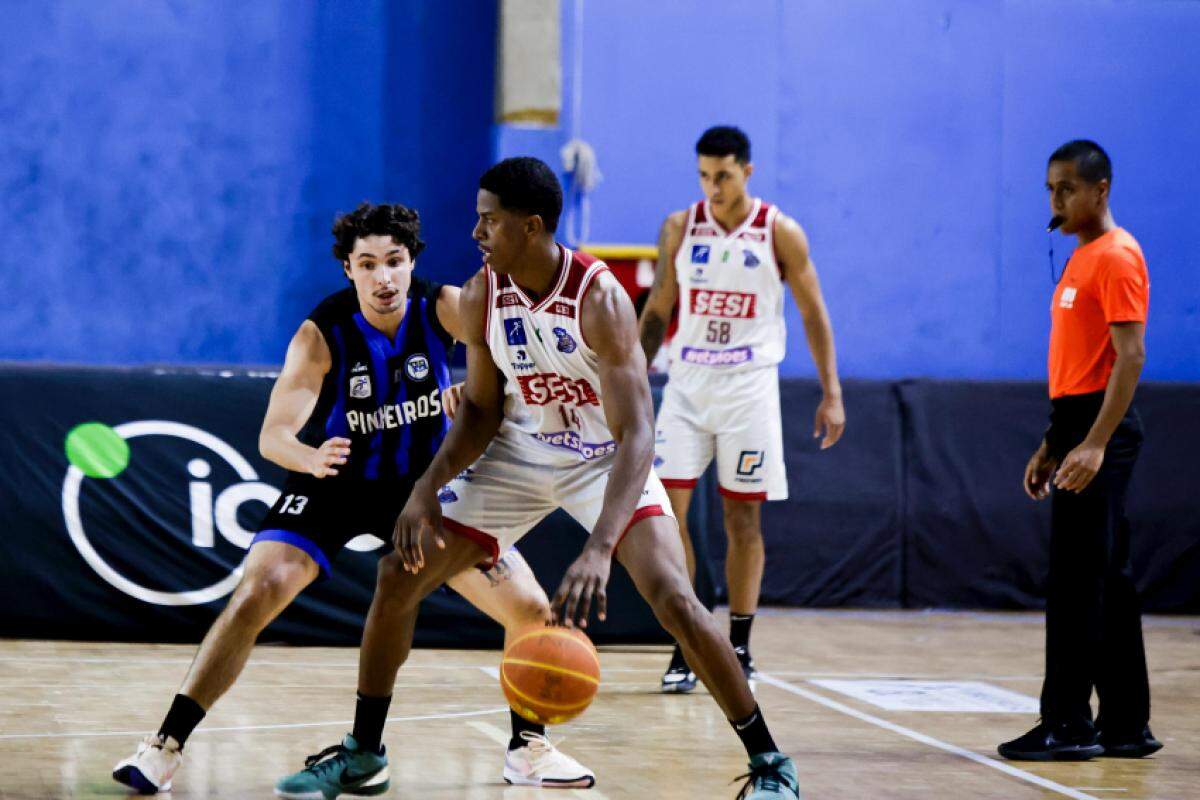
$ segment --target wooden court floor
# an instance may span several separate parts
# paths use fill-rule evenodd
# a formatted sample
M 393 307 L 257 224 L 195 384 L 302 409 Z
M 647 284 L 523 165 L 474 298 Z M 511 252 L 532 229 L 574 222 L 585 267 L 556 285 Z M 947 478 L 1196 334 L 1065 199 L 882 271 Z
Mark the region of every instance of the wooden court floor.
M 1040 685 L 1043 629 L 1040 616 L 1031 614 L 779 611 L 762 613 L 754 631 L 754 651 L 765 676 L 756 691 L 781 746 L 797 759 L 805 798 L 888 800 L 1075 798 L 1079 800 L 1195 800 L 1200 793 L 1200 618 L 1147 618 L 1146 632 L 1154 696 L 1153 730 L 1167 746 L 1157 756 L 1136 762 L 1102 759 L 1083 764 L 1032 765 L 998 761 L 994 745 L 1032 726 L 1036 715 L 1010 712 L 896 710 L 880 706 L 932 681 L 974 682 L 1035 698 Z M 392 797 L 446 800 L 527 800 L 531 798 L 704 800 L 734 797 L 730 781 L 745 768 L 740 746 L 713 702 L 702 690 L 691 696 L 662 696 L 656 690 L 666 651 L 621 649 L 602 653 L 603 686 L 594 706 L 580 719 L 556 731 L 564 749 L 597 771 L 598 784 L 593 790 L 541 790 L 505 786 L 500 775 L 508 718 L 495 678 L 496 651 L 417 651 L 400 675 L 385 740 L 392 766 Z M 109 798 L 122 796 L 108 770 L 158 723 L 192 655 L 193 647 L 2 640 L 0 644 L 0 798 Z M 353 713 L 356 655 L 354 649 L 258 647 L 242 679 L 207 718 L 187 746 L 184 766 L 175 778 L 174 798 L 270 798 L 275 777 L 300 767 L 303 757 L 339 740 Z M 870 702 L 835 690 L 822 681 L 865 681 L 903 679 Z

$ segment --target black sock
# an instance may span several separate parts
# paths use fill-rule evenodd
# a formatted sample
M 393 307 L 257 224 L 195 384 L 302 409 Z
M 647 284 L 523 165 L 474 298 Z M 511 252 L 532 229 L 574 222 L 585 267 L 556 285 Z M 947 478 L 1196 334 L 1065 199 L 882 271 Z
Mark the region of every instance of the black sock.
M 763 716 L 757 704 L 753 713 L 741 721 L 730 721 L 750 757 L 769 752 L 778 752 L 778 749 L 768 729 Z
M 169 736 L 175 739 L 182 748 L 187 739 L 207 713 L 195 700 L 182 694 L 176 694 L 159 730 L 159 736 Z
M 690 671 L 690 668 L 687 662 L 680 645 L 676 642 L 672 655 L 668 670 L 675 670 L 682 669 Z
M 352 735 L 361 750 L 377 753 L 382 753 L 381 743 L 382 735 L 392 696 L 374 697 L 363 695 L 360 691 L 357 695 L 356 711 Z
M 751 629 L 754 618 L 754 614 L 731 614 L 730 623 L 730 641 L 734 648 L 743 648 L 748 652 Z
M 526 741 L 522 738 L 520 734 L 525 731 L 535 734 L 545 736 L 545 726 L 540 724 L 531 722 L 522 717 L 514 711 L 510 710 L 512 735 L 508 747 L 510 751 L 526 746 Z

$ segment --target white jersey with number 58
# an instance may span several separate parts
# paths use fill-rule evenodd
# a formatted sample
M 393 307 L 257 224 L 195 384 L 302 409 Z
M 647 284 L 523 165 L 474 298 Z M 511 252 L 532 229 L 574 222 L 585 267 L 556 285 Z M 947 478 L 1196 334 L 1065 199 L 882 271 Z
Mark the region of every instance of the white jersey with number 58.
M 757 198 L 744 222 L 733 231 L 725 231 L 712 215 L 705 200 L 689 207 L 684 234 L 674 263 L 679 290 L 678 328 L 672 340 L 671 375 L 683 370 L 693 374 L 698 369 L 726 372 L 741 371 L 776 365 L 782 360 L 786 345 L 781 268 L 774 254 L 773 228 L 779 209 Z

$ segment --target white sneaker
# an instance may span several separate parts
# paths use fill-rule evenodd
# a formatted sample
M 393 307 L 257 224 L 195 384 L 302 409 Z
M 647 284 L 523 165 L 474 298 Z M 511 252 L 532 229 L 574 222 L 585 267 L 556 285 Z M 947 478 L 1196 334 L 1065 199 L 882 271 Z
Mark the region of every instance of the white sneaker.
M 515 750 L 509 750 L 506 754 L 503 776 L 506 782 L 513 785 L 536 786 L 552 788 L 591 788 L 595 783 L 594 774 L 574 759 L 559 751 L 545 736 L 522 730 L 520 736 L 527 744 Z
M 140 794 L 147 795 L 171 791 L 171 778 L 182 762 L 182 748 L 173 738 L 150 735 L 143 739 L 134 755 L 119 762 L 114 768 L 112 773 L 114 780 L 132 788 Z

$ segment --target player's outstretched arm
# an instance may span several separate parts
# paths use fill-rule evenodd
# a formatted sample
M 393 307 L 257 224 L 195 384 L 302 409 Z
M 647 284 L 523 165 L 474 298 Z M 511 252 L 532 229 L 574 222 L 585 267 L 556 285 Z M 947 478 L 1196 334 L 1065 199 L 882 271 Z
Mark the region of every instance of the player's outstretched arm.
M 287 469 L 321 478 L 337 474 L 337 467 L 346 462 L 350 451 L 350 440 L 339 437 L 330 438 L 317 449 L 298 441 L 297 435 L 313 411 L 325 376 L 331 367 L 332 359 L 327 345 L 317 326 L 310 320 L 305 320 L 289 344 L 283 368 L 273 387 L 260 435 L 259 448 L 263 457 Z
M 595 280 L 581 304 L 581 327 L 586 343 L 597 354 L 601 394 L 606 420 L 617 445 L 600 515 L 583 551 L 568 570 L 553 601 L 556 617 L 564 623 L 585 626 L 594 600 L 600 620 L 606 617 L 606 590 L 613 552 L 641 497 L 652 465 L 654 449 L 653 407 L 643 351 L 637 345 L 635 320 L 632 304 L 625 291 L 611 274 L 604 272 Z
M 675 258 L 683 238 L 687 212 L 679 211 L 669 215 L 660 228 L 655 278 L 639 322 L 639 336 L 642 349 L 647 363 L 651 363 L 662 344 L 678 297 L 678 285 L 675 272 Z
M 821 445 L 822 450 L 830 447 L 840 439 L 845 427 L 845 414 L 842 402 L 842 391 L 837 369 L 836 352 L 831 322 L 823 297 L 816 269 L 811 259 L 807 237 L 798 222 L 780 213 L 773 225 L 776 255 L 803 319 L 806 337 L 825 395 L 817 410 L 814 422 L 814 439 L 824 435 Z
M 451 429 L 427 470 L 416 483 L 404 508 L 397 520 L 394 532 L 394 544 L 407 569 L 415 572 L 425 565 L 420 543 L 423 531 L 429 530 L 438 538 L 441 533 L 441 514 L 436 492 L 480 456 L 497 432 L 503 419 L 503 395 L 499 374 L 488 347 L 484 320 L 488 295 L 486 278 L 482 271 L 464 285 L 459 301 L 461 335 L 467 354 L 467 378 Z

